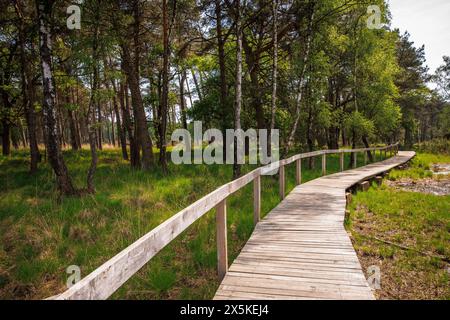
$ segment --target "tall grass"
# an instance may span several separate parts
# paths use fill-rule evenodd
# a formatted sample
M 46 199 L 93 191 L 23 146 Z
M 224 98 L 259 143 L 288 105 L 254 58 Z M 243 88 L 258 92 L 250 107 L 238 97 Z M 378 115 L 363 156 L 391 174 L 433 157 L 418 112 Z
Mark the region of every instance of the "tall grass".
M 0 157 L 0 298 L 45 298 L 64 291 L 67 277 L 66 268 L 71 265 L 79 265 L 84 276 L 177 212 L 231 179 L 232 167 L 225 165 L 169 165 L 169 173 L 165 176 L 158 167 L 148 173 L 131 169 L 128 163 L 122 160 L 120 150 L 108 149 L 99 152 L 99 164 L 95 179 L 97 194 L 80 198 L 68 197 L 60 198 L 54 186 L 54 176 L 48 165 L 43 163 L 35 176 L 28 174 L 28 154 L 24 151 L 15 151 L 11 157 Z M 114 299 L 210 299 L 218 286 L 216 269 L 215 213 L 211 211 L 203 216 L 165 248 L 113 295 Z M 230 262 L 236 257 L 253 230 L 253 218 L 252 183 L 237 192 L 228 199 L 228 241 Z M 79 187 L 83 187 L 90 158 L 88 150 L 77 151 L 65 151 L 64 155 L 74 181 Z M 262 177 L 262 216 L 267 215 L 279 202 L 277 177 Z M 321 176 L 321 161 L 317 157 L 315 169 L 308 169 L 307 160 L 303 160 L 303 182 Z M 286 192 L 295 188 L 295 163 L 286 167 Z M 339 171 L 338 155 L 328 156 L 327 169 L 330 174 Z M 253 170 L 253 166 L 245 165 L 242 172 Z M 360 154 L 357 165 L 362 165 L 363 158 Z M 347 169 L 350 158 L 346 155 L 345 163 Z

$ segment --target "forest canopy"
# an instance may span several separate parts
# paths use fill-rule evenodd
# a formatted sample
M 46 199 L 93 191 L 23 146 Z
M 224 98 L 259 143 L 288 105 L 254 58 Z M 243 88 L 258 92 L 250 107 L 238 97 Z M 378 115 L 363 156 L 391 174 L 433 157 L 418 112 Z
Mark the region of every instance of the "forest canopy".
M 406 147 L 425 140 L 450 136 L 450 57 L 443 57 L 443 64 L 432 74 L 427 68 L 424 47 L 413 43 L 408 34 L 391 28 L 389 8 L 385 0 L 373 0 L 369 4 L 380 9 L 380 25 L 373 25 L 374 14 L 365 0 L 312 0 L 294 1 L 208 0 L 204 1 L 178 0 L 147 1 L 139 0 L 87 0 L 83 1 L 3 0 L 0 15 L 0 129 L 3 155 L 9 156 L 13 147 L 30 149 L 30 172 L 35 173 L 45 155 L 53 170 L 61 193 L 70 195 L 95 192 L 94 178 L 97 165 L 97 151 L 107 145 L 120 146 L 123 158 L 135 169 L 150 170 L 158 165 L 167 173 L 169 158 L 167 154 L 172 132 L 178 128 L 192 129 L 193 121 L 202 121 L 204 129 L 279 129 L 282 154 L 320 149 L 399 142 Z M 64 162 L 63 149 L 81 150 L 85 144 L 91 151 L 91 161 L 84 188 L 76 187 Z M 240 168 L 235 164 L 234 175 L 239 176 Z

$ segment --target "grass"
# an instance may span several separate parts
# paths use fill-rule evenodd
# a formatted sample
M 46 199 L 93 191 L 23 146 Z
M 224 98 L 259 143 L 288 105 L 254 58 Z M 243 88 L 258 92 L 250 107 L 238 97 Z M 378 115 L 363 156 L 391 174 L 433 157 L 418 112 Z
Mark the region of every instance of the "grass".
M 384 184 L 380 187 L 373 185 L 369 192 L 359 192 L 354 198 L 350 208 L 350 218 L 346 223 L 347 227 L 351 232 L 353 241 L 364 270 L 373 265 L 379 266 L 381 270 L 381 289 L 376 291 L 377 297 L 383 299 L 450 299 L 450 288 L 449 284 L 450 266 L 448 262 L 450 258 L 450 196 L 439 196 L 398 190 Z M 415 180 L 430 177 L 429 166 L 433 163 L 450 163 L 450 155 L 419 154 L 407 170 L 393 170 L 388 178 L 392 180 L 407 178 Z M 411 249 L 407 250 L 380 240 L 384 240 Z
M 230 181 L 232 166 L 216 165 L 170 165 L 167 177 L 157 168 L 149 172 L 135 171 L 122 159 L 120 149 L 106 149 L 99 152 L 99 164 L 95 179 L 97 194 L 83 198 L 59 197 L 54 186 L 54 176 L 48 165 L 43 163 L 35 177 L 28 174 L 28 153 L 23 150 L 14 151 L 11 157 L 0 157 L 0 299 L 42 299 L 64 291 L 66 281 L 69 276 L 66 272 L 67 266 L 78 265 L 83 277 L 171 216 L 221 185 Z M 117 299 L 211 299 L 218 286 L 216 271 L 215 213 L 210 212 L 197 221 L 159 253 L 110 298 Z M 233 261 L 249 237 L 253 229 L 252 183 L 228 198 L 228 232 L 229 260 Z M 76 152 L 66 150 L 64 156 L 76 185 L 83 187 L 90 158 L 88 149 Z M 273 177 L 262 177 L 262 212 L 263 216 L 278 204 L 278 180 Z M 307 170 L 306 159 L 303 163 L 303 182 L 321 176 L 320 158 L 316 158 L 316 169 Z M 288 193 L 295 185 L 295 163 L 286 168 L 286 189 Z M 328 172 L 336 172 L 340 169 L 338 156 L 329 156 L 327 162 Z M 244 166 L 243 172 L 251 170 L 252 166 Z M 362 165 L 362 154 L 357 165 Z M 345 162 L 348 167 L 349 158 L 348 154 Z

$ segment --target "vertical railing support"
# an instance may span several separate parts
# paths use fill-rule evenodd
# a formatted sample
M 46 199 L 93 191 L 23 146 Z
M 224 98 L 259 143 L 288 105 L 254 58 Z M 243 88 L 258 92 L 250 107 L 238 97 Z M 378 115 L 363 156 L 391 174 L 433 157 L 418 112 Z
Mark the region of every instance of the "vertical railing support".
M 353 168 L 357 168 L 357 152 L 353 152 L 352 154 L 353 158 Z
M 340 155 L 340 171 L 343 172 L 344 170 L 344 152 L 341 152 Z
M 253 184 L 254 184 L 253 189 L 254 210 L 254 222 L 255 226 L 260 220 L 261 204 L 261 176 L 259 175 L 254 179 Z
M 296 159 L 296 181 L 297 185 L 300 185 L 302 181 L 302 159 L 298 159 L 297 161 Z
M 219 280 L 222 281 L 226 274 L 228 269 L 228 264 L 227 241 L 227 220 L 226 203 L 226 199 L 225 199 L 216 206 L 216 223 L 217 245 L 218 271 Z
M 364 165 L 367 165 L 368 151 L 364 151 Z
M 280 165 L 279 172 L 279 192 L 280 198 L 282 201 L 285 197 L 285 167 L 284 165 Z
M 322 175 L 325 176 L 327 171 L 326 164 L 326 154 L 325 152 L 322 156 Z

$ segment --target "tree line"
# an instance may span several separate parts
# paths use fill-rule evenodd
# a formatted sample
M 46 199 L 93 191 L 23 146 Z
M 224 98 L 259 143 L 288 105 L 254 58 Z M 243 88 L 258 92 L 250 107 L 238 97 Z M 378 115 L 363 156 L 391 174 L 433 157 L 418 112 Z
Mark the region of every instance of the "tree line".
M 151 170 L 157 166 L 168 172 L 167 149 L 172 131 L 177 128 L 191 129 L 192 120 L 201 120 L 205 128 L 280 129 L 282 155 L 295 151 L 365 145 L 401 141 L 407 148 L 416 142 L 450 135 L 450 57 L 444 57 L 443 65 L 431 75 L 426 65 L 424 46 L 417 48 L 407 35 L 389 27 L 390 11 L 385 0 L 374 0 L 369 3 L 380 7 L 384 24 L 378 28 L 368 28 L 370 16 L 367 0 L 167 0 L 155 1 L 133 0 L 86 0 L 78 4 L 81 14 L 80 29 L 67 28 L 68 8 L 73 1 L 31 0 L 3 0 L 0 15 L 0 130 L 3 156 L 10 155 L 12 147 L 30 149 L 30 173 L 36 173 L 44 154 L 55 174 L 58 188 L 63 195 L 75 195 L 95 192 L 94 178 L 97 165 L 97 152 L 107 145 L 120 147 L 123 159 L 136 169 Z M 76 188 L 63 158 L 63 149 L 80 150 L 85 145 L 89 146 L 91 161 L 84 189 Z M 240 165 L 233 167 L 234 176 L 240 175 Z

